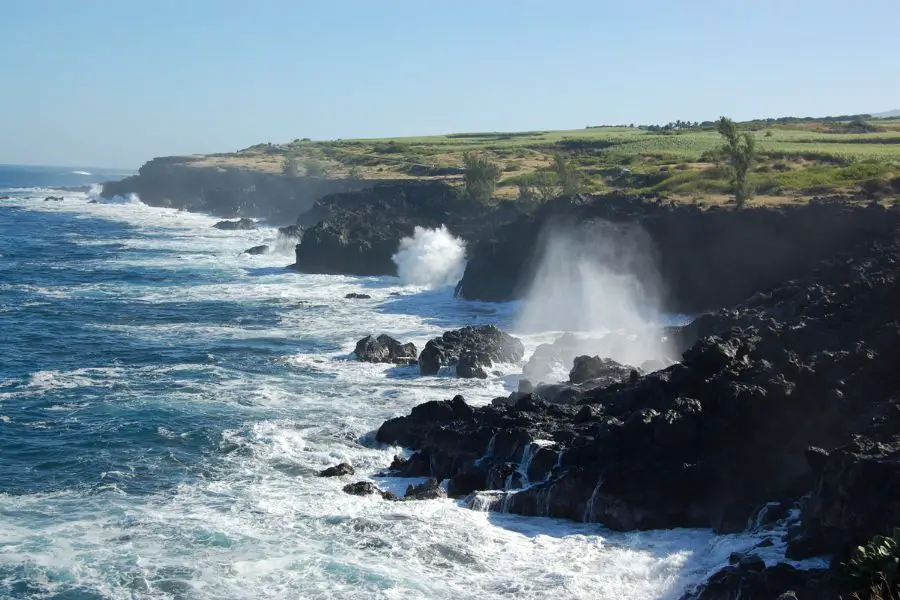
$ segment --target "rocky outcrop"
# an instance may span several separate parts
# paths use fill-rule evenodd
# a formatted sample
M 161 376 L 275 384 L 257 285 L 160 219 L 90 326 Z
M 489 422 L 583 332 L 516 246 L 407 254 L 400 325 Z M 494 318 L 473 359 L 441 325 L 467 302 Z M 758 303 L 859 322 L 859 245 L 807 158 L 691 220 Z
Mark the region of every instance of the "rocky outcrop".
M 267 219 L 271 224 L 294 223 L 299 215 L 309 210 L 318 199 L 328 194 L 362 189 L 375 185 L 377 181 L 284 176 L 250 169 L 198 166 L 203 157 L 160 157 L 145 163 L 139 170 L 138 174 L 119 181 L 107 182 L 103 185 L 102 196 L 108 198 L 137 194 L 143 203 L 153 206 L 169 207 L 227 217 L 243 216 Z
M 340 464 L 327 468 L 319 472 L 317 476 L 326 478 L 331 477 L 337 477 L 351 475 L 355 474 L 355 470 L 352 465 L 345 463 L 340 463 Z
M 726 567 L 716 573 L 700 588 L 685 595 L 681 600 L 839 600 L 845 591 L 836 577 L 831 571 L 822 569 L 801 570 L 783 562 L 768 568 L 757 556 L 755 560 L 747 560 L 735 565 Z
M 421 484 L 408 486 L 403 498 L 405 500 L 429 500 L 446 498 L 448 493 L 440 486 L 440 482 L 431 477 L 429 480 Z
M 213 225 L 213 227 L 222 230 L 256 230 L 257 228 L 256 222 L 248 218 L 243 218 L 234 221 L 222 220 Z
M 569 377 L 570 383 L 579 384 L 591 381 L 595 382 L 604 387 L 617 383 L 627 378 L 637 379 L 639 372 L 635 369 L 607 358 L 584 356 L 579 356 L 574 358 L 574 364 Z
M 412 235 L 416 226 L 435 228 L 445 225 L 451 233 L 468 241 L 481 239 L 501 223 L 510 221 L 521 213 L 511 205 L 496 209 L 469 201 L 459 194 L 456 188 L 440 182 L 412 182 L 381 184 L 361 192 L 333 194 L 322 198 L 311 211 L 301 216 L 298 224 L 307 228 L 296 250 L 295 269 L 309 273 L 331 273 L 365 275 L 396 275 L 396 266 L 392 260 L 402 238 Z
M 250 248 L 244 251 L 244 254 L 254 255 L 258 255 L 267 254 L 270 249 L 268 245 L 259 245 Z
M 413 343 L 404 344 L 384 333 L 376 337 L 368 336 L 358 341 L 354 352 L 358 361 L 376 363 L 390 363 L 402 365 L 412 365 L 417 363 L 417 349 Z
M 842 203 L 813 202 L 808 206 L 795 206 L 775 209 L 761 208 L 738 210 L 676 206 L 613 194 L 604 196 L 573 199 L 562 198 L 547 203 L 539 209 L 497 229 L 492 235 L 469 248 L 467 266 L 458 291 L 463 297 L 477 300 L 504 301 L 521 297 L 530 284 L 545 241 L 544 233 L 552 223 L 563 221 L 573 225 L 600 220 L 616 223 L 637 223 L 649 236 L 655 251 L 654 259 L 667 294 L 664 308 L 667 312 L 690 314 L 735 304 L 759 290 L 790 278 L 802 276 L 819 261 L 862 241 L 885 235 L 900 219 L 900 211 L 884 209 L 876 205 L 859 208 Z
M 371 296 L 367 294 L 361 293 L 349 293 L 345 295 L 345 299 L 371 299 Z
M 343 492 L 352 495 L 361 496 L 378 495 L 385 500 L 397 500 L 398 498 L 393 492 L 381 489 L 378 485 L 373 482 L 367 481 L 359 481 L 342 487 Z
M 854 436 L 849 444 L 830 451 L 820 448 L 811 448 L 807 453 L 807 459 L 817 478 L 811 492 L 805 502 L 800 530 L 794 532 L 789 548 L 789 557 L 802 558 L 817 554 L 832 553 L 840 559 L 846 559 L 853 549 L 864 544 L 876 535 L 890 535 L 900 522 L 900 395 L 883 402 L 876 402 L 870 409 L 872 426 L 863 433 Z
M 507 363 L 516 363 L 522 360 L 524 353 L 524 347 L 520 340 L 503 332 L 493 324 L 479 327 L 470 326 L 457 330 L 445 332 L 441 337 L 435 338 L 428 342 L 419 357 L 420 372 L 424 375 L 435 375 L 443 366 L 455 366 L 458 376 L 466 378 L 479 377 L 487 377 L 482 368 L 492 366 L 494 362 Z
M 499 490 L 472 502 L 511 512 L 598 522 L 616 530 L 709 526 L 720 532 L 741 531 L 761 508 L 774 501 L 788 504 L 815 488 L 807 511 L 809 536 L 821 531 L 830 542 L 816 547 L 818 553 L 840 540 L 850 540 L 843 530 L 866 536 L 897 516 L 893 475 L 894 448 L 883 441 L 840 450 L 854 433 L 867 431 L 873 419 L 895 419 L 893 400 L 900 386 L 900 307 L 900 244 L 895 236 L 889 245 L 877 240 L 825 261 L 805 277 L 759 292 L 742 305 L 704 317 L 687 329 L 695 332 L 717 331 L 702 338 L 684 353 L 682 362 L 660 371 L 584 392 L 573 402 L 547 402 L 547 395 L 518 393 L 489 406 L 472 408 L 462 398 L 419 405 L 407 416 L 389 420 L 377 432 L 378 441 L 414 448 L 418 452 L 397 467 L 397 473 L 448 479 L 451 493 L 464 494 L 479 490 Z M 869 474 L 884 483 L 865 505 Z M 823 448 L 831 454 L 812 453 L 813 469 L 808 448 Z M 849 492 L 852 481 L 860 481 L 859 495 Z

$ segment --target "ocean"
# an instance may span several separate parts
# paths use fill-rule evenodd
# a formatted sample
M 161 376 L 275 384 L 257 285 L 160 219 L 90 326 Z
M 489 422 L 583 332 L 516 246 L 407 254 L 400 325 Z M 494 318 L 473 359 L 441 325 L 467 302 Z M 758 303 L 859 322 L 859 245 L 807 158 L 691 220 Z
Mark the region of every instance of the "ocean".
M 486 380 L 459 380 L 449 376 L 419 377 L 416 368 L 358 363 L 351 356 L 356 341 L 368 333 L 387 333 L 421 348 L 429 338 L 462 325 L 489 323 L 511 328 L 516 305 L 467 302 L 454 298 L 452 286 L 433 289 L 404 285 L 398 278 L 307 275 L 285 270 L 293 248 L 254 257 L 241 252 L 260 243 L 274 245 L 278 230 L 219 231 L 213 217 L 145 206 L 136 198 L 100 201 L 90 185 L 117 173 L 77 169 L 0 168 L 0 226 L 0 597 L 64 599 L 439 598 L 675 598 L 726 564 L 730 553 L 752 548 L 762 537 L 752 534 L 717 536 L 705 529 L 617 533 L 592 524 L 473 511 L 454 499 L 396 503 L 345 495 L 342 485 L 367 478 L 401 494 L 411 481 L 378 476 L 403 449 L 377 446 L 372 434 L 385 419 L 406 413 L 419 402 L 462 394 L 475 405 L 515 390 L 522 365 L 506 365 Z M 339 462 L 352 462 L 358 473 L 351 479 L 322 479 L 314 474 Z M 780 546 L 760 550 L 770 562 L 780 557 Z M 348 292 L 371 294 L 372 300 L 345 300 Z M 523 337 L 530 353 L 541 336 Z

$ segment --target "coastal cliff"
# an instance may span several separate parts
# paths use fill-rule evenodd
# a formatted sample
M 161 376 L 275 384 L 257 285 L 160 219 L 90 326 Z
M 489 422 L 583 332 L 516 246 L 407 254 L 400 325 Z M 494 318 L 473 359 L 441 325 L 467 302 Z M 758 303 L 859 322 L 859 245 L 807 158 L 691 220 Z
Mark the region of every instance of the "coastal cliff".
M 193 212 L 203 212 L 222 217 L 245 217 L 264 218 L 276 225 L 294 224 L 299 215 L 309 210 L 318 199 L 328 194 L 362 189 L 375 185 L 377 181 L 346 178 L 336 179 L 309 177 L 287 177 L 280 174 L 236 167 L 203 166 L 198 159 L 187 157 L 163 157 L 153 159 L 142 166 L 136 175 L 121 180 L 103 183 L 102 196 L 108 198 L 136 193 L 146 205 L 184 209 Z
M 651 202 L 632 196 L 611 194 L 603 196 L 556 199 L 502 227 L 470 249 L 467 266 L 459 290 L 464 298 L 473 300 L 506 301 L 522 297 L 531 283 L 548 227 L 561 223 L 570 227 L 598 220 L 619 224 L 637 224 L 649 235 L 657 268 L 665 290 L 664 307 L 668 312 L 690 314 L 732 305 L 762 289 L 801 275 L 820 261 L 863 240 L 875 238 L 891 229 L 900 217 L 899 211 L 874 204 L 856 205 L 840 201 L 814 200 L 808 204 L 733 210 L 725 208 L 700 209 L 696 206 Z

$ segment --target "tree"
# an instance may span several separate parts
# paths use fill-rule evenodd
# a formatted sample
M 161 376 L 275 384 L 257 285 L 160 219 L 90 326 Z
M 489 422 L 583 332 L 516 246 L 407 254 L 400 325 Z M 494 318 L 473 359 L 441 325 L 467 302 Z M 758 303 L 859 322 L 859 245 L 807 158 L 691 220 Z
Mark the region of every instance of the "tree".
M 287 177 L 294 178 L 299 177 L 299 168 L 298 159 L 295 155 L 289 154 L 284 157 L 282 167 L 282 174 Z
M 739 133 L 736 124 L 732 120 L 722 116 L 717 124 L 717 129 L 725 142 L 721 149 L 730 178 L 730 185 L 737 207 L 742 209 L 752 196 L 752 190 L 748 181 L 748 173 L 756 157 L 755 139 L 751 133 Z
M 567 196 L 574 196 L 581 192 L 581 178 L 579 173 L 573 169 L 564 156 L 560 153 L 554 154 L 553 169 L 556 174 L 558 184 L 561 189 L 563 194 Z
M 466 194 L 472 199 L 481 202 L 487 202 L 492 196 L 501 174 L 500 167 L 481 154 L 466 152 L 463 157 L 465 171 L 464 178 Z

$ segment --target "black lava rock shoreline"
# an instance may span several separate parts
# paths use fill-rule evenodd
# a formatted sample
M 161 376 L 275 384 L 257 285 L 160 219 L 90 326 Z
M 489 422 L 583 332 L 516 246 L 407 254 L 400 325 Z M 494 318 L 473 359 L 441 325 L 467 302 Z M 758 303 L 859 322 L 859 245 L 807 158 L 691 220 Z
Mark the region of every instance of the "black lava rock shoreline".
M 495 510 L 600 523 L 617 530 L 708 526 L 719 532 L 736 532 L 783 519 L 793 507 L 800 507 L 800 521 L 787 533 L 788 557 L 799 559 L 819 555 L 835 557 L 832 571 L 801 571 L 782 565 L 772 570 L 753 561 L 727 567 L 690 598 L 773 598 L 790 590 L 802 598 L 836 598 L 845 591 L 840 565 L 854 548 L 878 533 L 888 535 L 900 522 L 900 232 L 893 226 L 830 256 L 802 276 L 759 290 L 741 304 L 701 317 L 678 332 L 684 351 L 681 362 L 659 371 L 604 382 L 561 404 L 540 388 L 531 393 L 518 392 L 483 407 L 471 407 L 462 396 L 415 406 L 409 415 L 387 420 L 377 432 L 377 441 L 416 450 L 410 458 L 391 465 L 396 475 L 447 479 L 449 494 Z M 592 375 L 582 364 L 579 380 Z

